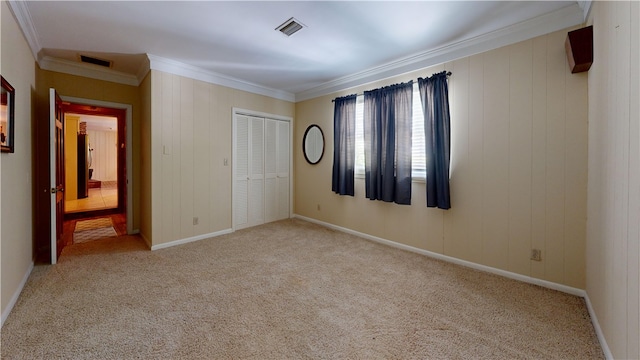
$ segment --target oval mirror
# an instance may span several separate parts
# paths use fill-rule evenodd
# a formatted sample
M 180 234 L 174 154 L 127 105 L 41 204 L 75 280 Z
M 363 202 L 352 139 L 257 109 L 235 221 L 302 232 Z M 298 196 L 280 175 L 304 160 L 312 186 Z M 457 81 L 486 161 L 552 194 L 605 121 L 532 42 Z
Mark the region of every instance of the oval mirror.
M 313 164 L 317 164 L 321 159 L 323 155 L 324 149 L 324 137 L 322 131 L 318 125 L 312 124 L 306 130 L 303 139 L 303 152 L 306 159 L 308 163 Z

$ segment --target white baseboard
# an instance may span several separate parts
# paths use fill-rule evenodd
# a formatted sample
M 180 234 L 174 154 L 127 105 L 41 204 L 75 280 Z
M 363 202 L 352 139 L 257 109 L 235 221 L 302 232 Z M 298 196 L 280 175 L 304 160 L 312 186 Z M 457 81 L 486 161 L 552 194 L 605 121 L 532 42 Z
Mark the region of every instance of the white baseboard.
M 613 360 L 614 358 L 609 348 L 601 328 L 597 319 L 596 313 L 592 306 L 591 302 L 587 293 L 586 292 L 584 297 L 590 317 L 600 344 L 606 359 Z
M 584 290 L 552 282 L 523 275 L 500 269 L 495 268 L 448 256 L 422 249 L 392 241 L 367 234 L 314 219 L 295 214 L 294 217 L 336 230 L 357 236 L 386 245 L 424 255 L 433 258 L 451 263 L 486 272 L 502 276 L 508 278 L 540 286 L 581 297 L 585 297 L 586 294 Z
M 177 240 L 166 243 L 151 246 L 149 242 L 145 239 L 150 246 L 152 251 L 161 249 L 171 247 L 188 243 L 201 240 L 228 234 L 233 232 L 233 229 L 226 229 L 219 231 L 215 232 L 196 236 Z
M 417 248 L 385 239 L 362 233 L 357 231 L 303 216 L 295 214 L 293 217 L 339 231 L 357 236 L 386 245 L 420 254 L 437 259 L 493 274 L 559 291 L 584 298 L 593 325 L 606 359 L 614 359 L 601 329 L 587 293 L 585 290 L 527 276 L 495 268 L 463 260 Z
M 18 287 L 11 298 L 6 308 L 2 311 L 0 323 L 0 327 L 2 327 L 16 303 L 30 275 L 34 267 L 34 262 L 31 263 L 23 277 Z

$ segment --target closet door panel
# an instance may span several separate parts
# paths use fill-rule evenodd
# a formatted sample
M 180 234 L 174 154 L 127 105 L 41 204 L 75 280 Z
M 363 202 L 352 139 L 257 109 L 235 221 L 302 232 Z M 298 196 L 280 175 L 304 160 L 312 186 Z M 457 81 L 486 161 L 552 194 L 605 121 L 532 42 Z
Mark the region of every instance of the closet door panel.
M 250 138 L 251 140 L 249 144 L 250 154 L 249 160 L 250 164 L 249 168 L 250 172 L 249 177 L 249 226 L 258 225 L 264 223 L 264 119 L 250 117 Z
M 278 121 L 270 119 L 265 119 L 265 135 L 264 139 L 265 143 L 265 210 L 265 222 L 269 222 L 278 220 L 278 213 L 277 185 L 277 144 L 278 140 L 277 137 Z
M 234 124 L 234 188 L 233 192 L 234 206 L 234 229 L 240 229 L 290 217 L 290 123 L 286 121 L 275 120 L 236 114 Z
M 253 226 L 265 223 L 264 222 L 264 194 L 263 187 L 264 189 L 264 184 L 262 179 L 254 179 L 250 180 L 249 187 L 249 207 L 248 211 L 249 221 L 248 226 Z
M 276 160 L 277 173 L 276 177 L 277 181 L 277 193 L 276 197 L 277 201 L 277 219 L 284 219 L 289 218 L 290 214 L 290 129 L 290 123 L 286 121 L 277 121 L 277 137 Z
M 234 227 L 239 228 L 248 226 L 248 218 L 249 170 L 249 119 L 245 116 L 237 116 L 236 118 L 234 131 L 235 135 L 235 148 L 234 181 Z

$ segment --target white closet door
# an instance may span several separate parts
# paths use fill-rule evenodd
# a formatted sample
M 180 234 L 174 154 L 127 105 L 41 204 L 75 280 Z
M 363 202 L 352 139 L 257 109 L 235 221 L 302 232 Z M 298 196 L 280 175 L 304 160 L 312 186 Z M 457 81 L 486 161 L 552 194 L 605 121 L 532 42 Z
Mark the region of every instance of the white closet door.
M 235 155 L 234 162 L 234 216 L 234 227 L 241 228 L 248 226 L 249 192 L 249 118 L 246 116 L 237 115 L 234 124 Z
M 233 201 L 234 210 L 233 223 L 235 229 L 240 229 L 290 217 L 290 123 L 286 121 L 275 120 L 236 114 L 233 127 L 234 147 L 234 165 L 233 174 L 234 178 Z
M 250 170 L 249 177 L 249 217 L 248 226 L 252 226 L 264 223 L 264 119 L 249 117 L 250 129 L 249 155 Z
M 242 115 L 237 115 L 234 124 L 235 154 L 234 169 L 234 228 L 239 229 L 264 223 L 264 119 Z
M 280 121 L 269 119 L 265 119 L 265 221 L 268 222 L 274 221 L 279 219 L 278 203 L 277 176 L 277 141 L 278 143 L 277 134 L 278 124 Z
M 277 138 L 276 161 L 277 173 L 276 177 L 277 199 L 277 219 L 285 219 L 290 217 L 290 132 L 290 123 L 286 121 L 277 121 Z

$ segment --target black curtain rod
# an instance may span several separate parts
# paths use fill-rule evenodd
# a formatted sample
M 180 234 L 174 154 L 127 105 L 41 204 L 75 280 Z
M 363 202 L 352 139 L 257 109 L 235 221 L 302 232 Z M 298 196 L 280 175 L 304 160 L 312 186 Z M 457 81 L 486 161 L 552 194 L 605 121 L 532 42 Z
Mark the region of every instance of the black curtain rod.
M 449 71 L 446 73 L 447 77 L 448 77 L 452 75 L 452 73 L 453 72 Z M 365 94 L 364 93 L 357 93 L 356 96 L 360 96 Z M 335 102 L 335 99 L 334 99 L 332 100 L 331 101 L 331 102 Z

